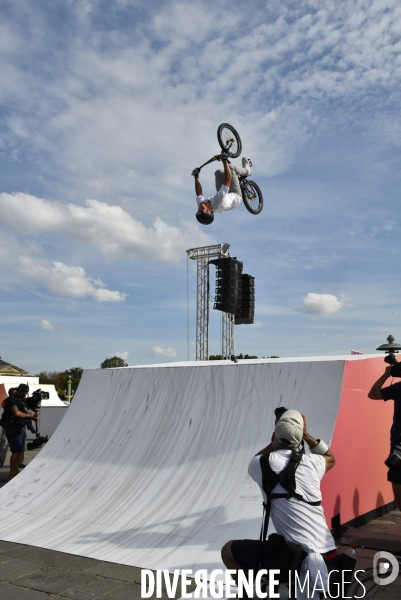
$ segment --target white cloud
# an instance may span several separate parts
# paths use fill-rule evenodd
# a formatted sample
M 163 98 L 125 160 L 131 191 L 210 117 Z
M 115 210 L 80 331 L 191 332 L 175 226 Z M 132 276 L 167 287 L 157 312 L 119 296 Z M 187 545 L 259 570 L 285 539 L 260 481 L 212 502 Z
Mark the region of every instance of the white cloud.
M 195 223 L 183 223 L 181 227 L 171 226 L 157 217 L 152 227 L 148 227 L 117 205 L 111 205 L 95 200 L 86 200 L 86 208 L 75 204 L 65 205 L 59 202 L 46 200 L 22 193 L 7 194 L 3 192 L 0 196 L 0 209 L 4 225 L 22 235 L 37 236 L 46 233 L 60 231 L 65 233 L 70 237 L 92 245 L 98 248 L 108 260 L 145 258 L 163 262 L 179 262 L 185 255 L 185 250 L 190 247 L 201 246 L 213 243 L 213 238 L 208 234 L 200 230 Z
M 346 297 L 342 296 L 339 298 L 331 294 L 324 294 L 308 293 L 306 297 L 303 300 L 301 306 L 294 309 L 294 310 L 315 316 L 322 316 L 326 317 L 335 313 L 345 306 L 351 307 L 352 305 Z
M 47 331 L 51 331 L 54 330 L 54 326 L 48 320 L 44 320 L 44 319 L 40 321 L 40 326 L 43 330 Z
M 122 352 L 117 352 L 112 356 L 116 356 L 124 360 L 124 361 L 128 361 L 127 360 L 129 356 L 129 352 L 128 351 L 124 351 Z
M 105 289 L 105 284 L 99 279 L 96 280 L 86 276 L 85 270 L 81 267 L 70 267 L 61 262 L 54 262 L 52 265 L 48 264 L 41 264 L 28 257 L 21 257 L 20 262 L 22 272 L 29 277 L 36 281 L 41 282 L 48 291 L 57 295 L 63 296 L 80 297 L 92 297 L 99 302 L 120 302 L 125 300 L 127 294 L 116 291 L 112 291 Z
M 65 36 L 47 14 L 25 2 L 23 14 L 29 11 L 29 44 L 31 68 L 27 69 L 26 20 L 14 12 L 10 18 L 4 17 L 1 31 L 4 47 L 1 69 L 5 74 L 1 91 L 3 103 L 11 103 L 4 115 L 7 140 L 17 152 L 33 149 L 41 168 L 46 164 L 50 174 L 54 161 L 62 173 L 58 173 L 59 197 L 88 197 L 92 187 L 98 199 L 121 193 L 134 195 L 139 199 L 141 211 L 146 211 L 150 199 L 161 208 L 165 200 L 177 197 L 177 190 L 190 189 L 189 173 L 197 161 L 187 167 L 189 148 L 199 159 L 215 135 L 215 125 L 208 115 L 213 114 L 215 122 L 229 117 L 253 143 L 253 152 L 262 159 L 265 174 L 285 170 L 321 118 L 327 102 L 347 99 L 364 101 L 371 92 L 379 108 L 388 91 L 397 95 L 401 72 L 399 60 L 401 21 L 401 11 L 395 0 L 357 0 L 350 2 L 305 0 L 302 4 L 287 2 L 255 3 L 250 20 L 244 23 L 242 6 L 234 1 L 228 13 L 217 3 L 202 1 L 195 4 L 174 1 L 155 10 L 150 3 L 141 10 L 141 19 L 132 19 L 135 3 L 121 0 L 113 3 L 113 16 L 121 12 L 118 19 L 110 21 L 102 3 L 82 0 L 69 3 L 65 16 L 73 22 L 72 35 Z M 40 52 L 46 56 L 46 70 L 38 68 Z M 330 104 L 328 120 L 332 121 L 337 106 Z M 123 26 L 124 20 L 130 23 L 129 33 Z M 48 47 L 58 33 L 57 44 Z
M 8 229 L 0 237 L 0 289 L 11 291 L 17 286 L 26 286 L 28 282 L 40 282 L 51 293 L 72 298 L 92 297 L 99 302 L 121 302 L 126 298 L 126 294 L 121 292 L 109 290 L 104 282 L 98 278 L 89 277 L 82 266 L 67 266 L 64 262 L 58 261 L 52 262 L 43 257 L 44 252 L 39 243 L 28 239 L 21 243 Z M 75 306 L 74 301 L 70 299 L 66 309 L 73 310 Z
M 154 356 L 159 356 L 167 358 L 173 358 L 177 357 L 177 351 L 173 348 L 171 347 L 163 348 L 159 346 L 156 346 L 152 348 L 151 355 Z

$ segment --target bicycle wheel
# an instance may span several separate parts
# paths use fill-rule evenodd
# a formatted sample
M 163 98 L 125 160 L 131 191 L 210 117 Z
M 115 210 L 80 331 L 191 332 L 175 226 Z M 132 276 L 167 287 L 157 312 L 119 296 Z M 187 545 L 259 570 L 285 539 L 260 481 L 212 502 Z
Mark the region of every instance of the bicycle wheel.
M 258 214 L 262 211 L 263 205 L 263 196 L 261 191 L 258 185 L 254 182 L 245 178 L 241 183 L 242 196 L 245 206 L 250 213 L 254 214 Z
M 231 125 L 226 123 L 222 123 L 218 128 L 217 132 L 217 136 L 219 144 L 222 150 L 226 152 L 232 158 L 237 158 L 241 154 L 242 150 L 242 145 L 240 137 L 237 131 Z

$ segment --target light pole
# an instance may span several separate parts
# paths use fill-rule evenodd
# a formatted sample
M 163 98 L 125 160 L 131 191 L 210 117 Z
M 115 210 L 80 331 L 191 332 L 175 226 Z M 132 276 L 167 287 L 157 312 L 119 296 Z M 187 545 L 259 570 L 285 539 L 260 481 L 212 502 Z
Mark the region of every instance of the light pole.
M 68 402 L 70 404 L 74 394 L 74 390 L 72 390 L 72 385 L 71 376 L 69 376 L 67 384 L 67 391 L 65 395 L 66 399 Z

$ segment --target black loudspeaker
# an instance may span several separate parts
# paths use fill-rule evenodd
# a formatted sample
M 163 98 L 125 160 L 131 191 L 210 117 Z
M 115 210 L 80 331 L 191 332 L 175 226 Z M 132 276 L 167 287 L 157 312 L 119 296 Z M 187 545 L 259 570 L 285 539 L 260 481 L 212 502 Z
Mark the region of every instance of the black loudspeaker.
M 243 266 L 243 263 L 234 258 L 229 257 L 221 259 L 211 260 L 210 263 L 216 265 L 216 287 L 214 309 L 220 310 L 224 312 L 234 314 L 238 311 L 241 304 L 242 294 L 242 282 L 241 278 Z
M 241 281 L 242 295 L 241 302 L 238 309 L 235 314 L 235 325 L 244 324 L 254 324 L 255 296 L 255 290 L 254 277 L 247 274 L 242 274 Z

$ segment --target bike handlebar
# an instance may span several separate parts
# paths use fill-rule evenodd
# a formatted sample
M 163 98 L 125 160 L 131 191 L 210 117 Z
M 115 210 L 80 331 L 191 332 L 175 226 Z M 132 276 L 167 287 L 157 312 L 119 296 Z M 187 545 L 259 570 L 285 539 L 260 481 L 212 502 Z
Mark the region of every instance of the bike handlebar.
M 222 155 L 218 154 L 220 155 L 216 155 L 212 158 L 203 164 L 199 167 L 197 168 L 200 170 L 205 166 L 217 160 L 218 161 L 222 160 L 221 159 L 220 156 Z

